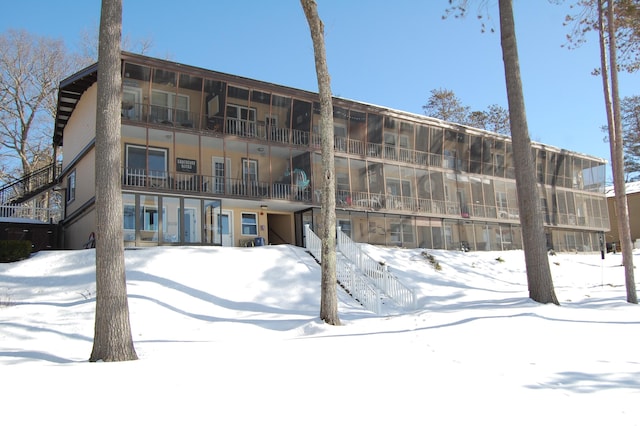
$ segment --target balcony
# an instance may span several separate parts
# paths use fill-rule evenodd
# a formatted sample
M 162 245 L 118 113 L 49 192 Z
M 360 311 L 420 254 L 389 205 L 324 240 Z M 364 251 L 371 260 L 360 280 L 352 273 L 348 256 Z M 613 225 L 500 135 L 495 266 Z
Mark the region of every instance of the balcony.
M 122 172 L 122 183 L 123 189 L 145 189 L 162 192 L 175 192 L 181 194 L 193 194 L 258 199 L 272 199 L 307 202 L 312 202 L 311 192 L 308 185 L 303 186 L 288 183 L 226 178 L 215 177 L 188 173 L 176 173 L 165 171 L 157 171 L 140 169 L 126 168 Z
M 309 146 L 316 149 L 321 149 L 321 139 L 319 134 L 297 129 L 293 129 L 274 126 L 261 121 L 215 116 L 202 115 L 195 112 L 155 105 L 123 103 L 121 116 L 124 121 L 146 123 L 153 125 L 207 132 L 222 133 L 243 138 L 270 142 L 277 144 L 300 146 Z M 334 136 L 334 148 L 336 152 L 364 157 L 368 157 L 426 166 L 442 167 L 441 155 L 390 145 L 371 143 L 342 136 Z

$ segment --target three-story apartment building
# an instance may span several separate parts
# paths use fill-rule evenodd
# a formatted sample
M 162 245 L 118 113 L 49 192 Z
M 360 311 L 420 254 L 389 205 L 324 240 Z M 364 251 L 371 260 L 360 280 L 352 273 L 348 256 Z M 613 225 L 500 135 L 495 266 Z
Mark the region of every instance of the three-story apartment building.
M 318 97 L 315 93 L 124 52 L 122 56 L 122 190 L 125 244 L 132 246 L 196 244 L 234 246 L 289 243 L 303 245 L 303 225 L 309 224 L 316 229 L 320 221 L 320 190 L 316 182 L 321 174 Z M 356 241 L 375 244 L 444 249 L 501 250 L 522 248 L 511 144 L 509 137 L 420 115 L 334 97 L 336 197 L 338 226 Z M 599 236 L 610 227 L 604 190 L 606 162 L 601 159 L 536 143 L 532 144 L 542 208 L 549 247 L 558 250 L 599 250 Z M 66 248 L 81 248 L 95 228 L 95 133 L 97 64 L 64 79 L 60 86 L 54 145 L 64 148 L 62 177 L 66 191 L 66 206 L 63 224 Z

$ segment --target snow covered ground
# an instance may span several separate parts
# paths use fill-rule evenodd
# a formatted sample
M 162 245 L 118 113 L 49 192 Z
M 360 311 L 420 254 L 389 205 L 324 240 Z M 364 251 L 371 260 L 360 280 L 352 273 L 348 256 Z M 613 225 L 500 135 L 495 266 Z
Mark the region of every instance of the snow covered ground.
M 640 425 L 640 307 L 627 303 L 620 255 L 560 254 L 549 258 L 560 306 L 537 304 L 528 299 L 523 252 L 461 252 L 428 250 L 442 267 L 437 271 L 419 250 L 362 246 L 374 259 L 386 262 L 401 281 L 417 290 L 418 311 L 377 316 L 365 310 L 340 290 L 340 327 L 327 326 L 318 320 L 320 268 L 301 247 L 275 246 L 248 248 L 195 247 L 151 248 L 125 251 L 131 322 L 138 361 L 119 363 L 88 363 L 93 337 L 95 298 L 94 250 L 39 252 L 26 261 L 0 265 L 0 421 L 6 425 L 114 425 L 238 425 L 261 424 L 298 425 L 392 424 L 397 425 Z M 635 250 L 635 265 L 640 264 L 640 252 Z

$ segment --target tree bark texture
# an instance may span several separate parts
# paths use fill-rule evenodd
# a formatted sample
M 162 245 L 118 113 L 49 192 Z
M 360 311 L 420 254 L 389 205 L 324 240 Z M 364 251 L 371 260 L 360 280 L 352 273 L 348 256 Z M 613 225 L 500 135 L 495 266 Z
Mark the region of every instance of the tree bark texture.
M 122 0 L 102 0 L 99 43 L 98 82 L 96 129 L 96 231 L 96 304 L 94 341 L 90 361 L 124 361 L 137 359 L 131 332 L 125 275 L 124 246 L 122 230 L 123 216 L 120 179 L 121 151 L 121 63 L 120 48 L 122 17 Z
M 321 232 L 321 248 L 322 252 L 321 277 L 321 295 L 320 318 L 325 322 L 332 325 L 340 325 L 338 314 L 336 264 L 336 234 L 334 144 L 333 112 L 330 79 L 326 57 L 324 37 L 324 26 L 318 14 L 316 0 L 300 0 L 309 26 L 314 50 L 315 65 L 318 83 L 321 112 L 320 126 L 322 169 Z
M 548 259 L 546 239 L 539 200 L 539 197 L 528 129 L 520 71 L 513 13 L 512 0 L 499 0 L 501 41 L 508 100 L 518 203 L 522 228 L 523 241 L 529 293 L 530 298 L 540 303 L 550 303 L 559 304 L 555 294 Z
M 623 137 L 618 82 L 615 17 L 613 1 L 598 0 L 597 4 L 598 10 L 598 29 L 601 58 L 601 71 L 607 118 L 613 178 L 615 195 L 614 202 L 618 220 L 614 226 L 618 226 L 625 278 L 627 301 L 634 304 L 638 303 L 634 274 L 633 257 L 633 247 L 629 219 L 629 213 L 625 187 L 624 170 L 624 160 Z M 607 52 L 607 34 L 608 38 L 609 56 Z M 606 13 L 604 3 L 607 3 Z M 607 64 L 607 56 L 609 60 Z

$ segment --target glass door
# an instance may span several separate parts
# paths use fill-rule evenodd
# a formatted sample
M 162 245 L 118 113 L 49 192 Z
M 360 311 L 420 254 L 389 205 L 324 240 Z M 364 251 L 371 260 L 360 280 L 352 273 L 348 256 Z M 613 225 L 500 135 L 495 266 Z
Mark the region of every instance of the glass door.
M 233 238 L 233 215 L 232 211 L 227 210 L 223 210 L 217 214 L 216 222 L 218 225 L 218 234 L 220 235 L 221 241 L 222 246 L 231 247 L 234 245 Z

